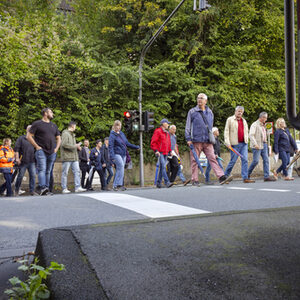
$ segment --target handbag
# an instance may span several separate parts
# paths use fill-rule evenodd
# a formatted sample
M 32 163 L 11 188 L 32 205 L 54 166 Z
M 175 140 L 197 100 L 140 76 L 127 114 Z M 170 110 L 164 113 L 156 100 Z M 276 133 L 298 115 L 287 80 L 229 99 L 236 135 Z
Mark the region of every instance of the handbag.
M 209 128 L 207 120 L 202 111 L 200 111 L 200 114 L 202 117 L 208 132 L 209 143 L 214 144 L 216 143 L 216 141 L 215 137 L 213 133 Z

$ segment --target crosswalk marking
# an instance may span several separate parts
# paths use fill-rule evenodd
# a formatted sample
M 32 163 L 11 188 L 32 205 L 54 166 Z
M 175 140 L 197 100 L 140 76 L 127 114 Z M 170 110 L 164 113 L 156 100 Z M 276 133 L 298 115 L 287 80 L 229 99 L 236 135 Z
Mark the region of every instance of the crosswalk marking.
M 141 197 L 134 196 L 123 193 L 89 193 L 91 194 L 84 193 L 79 196 L 87 197 L 110 204 L 127 209 L 152 218 L 190 215 L 199 214 L 205 214 L 210 213 L 210 211 L 202 210 L 180 205 Z
M 234 190 L 253 190 L 253 188 L 241 187 L 227 187 L 227 189 Z
M 257 190 L 262 191 L 277 192 L 290 192 L 290 190 L 276 189 L 259 189 Z

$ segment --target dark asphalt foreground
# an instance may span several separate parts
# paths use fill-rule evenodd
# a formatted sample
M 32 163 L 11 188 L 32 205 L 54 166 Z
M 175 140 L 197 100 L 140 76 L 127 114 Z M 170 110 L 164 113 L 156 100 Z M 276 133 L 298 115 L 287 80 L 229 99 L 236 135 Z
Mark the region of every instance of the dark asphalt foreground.
M 201 299 L 300 299 L 300 207 L 243 212 L 225 213 L 178 218 L 111 223 L 44 230 L 40 233 L 36 252 L 44 264 L 49 265 L 52 260 L 65 264 L 66 271 L 53 273 L 49 285 L 52 292 L 52 299 L 80 300 L 112 299 L 116 300 L 155 299 L 169 300 Z

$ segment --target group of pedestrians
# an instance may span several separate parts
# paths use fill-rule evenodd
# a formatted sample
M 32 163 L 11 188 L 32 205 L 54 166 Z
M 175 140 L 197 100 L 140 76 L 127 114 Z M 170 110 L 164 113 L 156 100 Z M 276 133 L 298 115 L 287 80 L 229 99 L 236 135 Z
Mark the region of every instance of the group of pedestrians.
M 71 192 L 67 186 L 67 178 L 70 167 L 74 176 L 75 193 L 82 192 L 88 190 L 92 190 L 92 184 L 93 178 L 95 171 L 99 174 L 102 190 L 108 190 L 108 186 L 113 176 L 113 190 L 118 191 L 123 191 L 127 189 L 124 186 L 124 171 L 125 165 L 130 157 L 127 148 L 139 149 L 139 146 L 129 143 L 125 135 L 121 130 L 121 121 L 115 121 L 109 136 L 104 139 L 104 145 L 102 145 L 102 140 L 98 139 L 94 148 L 89 150 L 89 140 L 84 140 L 84 144 L 81 148 L 81 143 L 77 143 L 75 135 L 76 123 L 72 121 L 68 124 L 68 128 L 62 131 L 62 135 L 52 120 L 54 116 L 51 108 L 46 108 L 42 110 L 42 119 L 34 122 L 26 128 L 26 134 L 17 139 L 14 150 L 12 147 L 10 138 L 4 138 L 3 144 L 0 148 L 0 172 L 3 173 L 5 181 L 0 188 L 0 195 L 6 192 L 6 196 L 19 195 L 22 180 L 27 169 L 29 176 L 29 190 L 31 195 L 52 195 L 53 181 L 53 172 L 58 150 L 60 149 L 62 164 L 61 185 L 62 189 L 62 193 L 67 194 Z M 18 174 L 15 185 L 15 190 L 12 190 L 13 174 Z M 35 184 L 36 174 L 38 178 L 38 185 Z M 14 168 L 17 168 L 18 172 L 14 172 Z
M 274 176 L 270 176 L 269 161 L 270 149 L 268 145 L 268 134 L 266 128 L 266 122 L 269 115 L 265 112 L 261 112 L 258 119 L 250 127 L 249 132 L 248 124 L 243 116 L 244 112 L 244 107 L 240 106 L 236 106 L 234 115 L 229 117 L 226 121 L 224 133 L 224 143 L 219 137 L 219 131 L 217 127 L 213 127 L 214 119 L 213 113 L 207 104 L 208 97 L 201 92 L 197 97 L 197 105 L 188 111 L 185 130 L 185 138 L 189 147 L 191 148 L 190 154 L 191 168 L 191 180 L 193 186 L 199 186 L 199 161 L 195 158 L 194 151 L 199 158 L 202 150 L 206 156 L 208 162 L 205 174 L 205 184 L 213 184 L 210 180 L 210 171 L 213 170 L 218 179 L 220 184 L 228 183 L 234 178 L 231 174 L 233 168 L 239 157 L 241 160 L 241 175 L 244 183 L 251 183 L 255 182 L 251 177 L 252 172 L 258 164 L 261 155 L 263 161 L 264 181 L 268 182 L 277 180 L 278 176 L 281 172 L 285 180 L 293 180 L 291 174 L 293 166 L 287 171 L 286 170 L 291 158 L 298 152 L 297 145 L 286 127 L 285 119 L 279 118 L 276 123 L 277 130 L 274 135 L 274 153 L 279 156 L 282 162 L 281 166 L 277 170 L 273 170 Z M 151 142 L 151 148 L 158 158 L 159 168 L 158 177 L 156 181 L 157 188 L 161 188 L 163 179 L 166 187 L 171 187 L 174 183 L 176 176 L 180 176 L 181 168 L 179 164 L 180 160 L 176 138 L 176 125 L 171 125 L 168 131 L 170 122 L 166 119 L 162 119 L 160 123 L 160 127 L 155 130 Z M 221 142 L 230 149 L 230 160 L 225 170 L 224 170 L 220 154 Z M 253 159 L 249 167 L 248 165 L 248 140 L 253 154 Z M 169 176 L 165 168 L 169 162 L 170 168 Z M 183 179 L 183 182 L 185 186 L 190 180 Z

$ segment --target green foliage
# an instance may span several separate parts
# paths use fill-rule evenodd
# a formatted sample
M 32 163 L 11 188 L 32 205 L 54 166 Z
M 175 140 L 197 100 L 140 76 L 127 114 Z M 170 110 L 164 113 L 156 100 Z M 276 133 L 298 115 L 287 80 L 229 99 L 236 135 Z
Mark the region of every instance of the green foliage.
M 15 139 L 24 132 L 27 125 L 40 117 L 40 110 L 48 105 L 53 109 L 55 116 L 54 120 L 60 130 L 64 129 L 72 118 L 78 123 L 77 136 L 79 140 L 88 138 L 92 141 L 108 135 L 114 120 L 121 119 L 125 110 L 138 108 L 138 65 L 142 48 L 176 6 L 178 0 L 98 0 L 72 0 L 73 13 L 64 14 L 57 11 L 59 1 L 33 0 L 15 0 L 0 3 L 0 111 L 0 137 L 9 136 Z M 255 121 L 260 111 L 267 111 L 272 120 L 285 114 L 284 100 L 285 96 L 284 59 L 284 23 L 283 0 L 210 0 L 211 10 L 199 13 L 192 10 L 192 4 L 187 1 L 176 14 L 149 50 L 146 57 L 143 74 L 143 109 L 154 111 L 157 123 L 163 117 L 167 117 L 177 125 L 179 143 L 184 144 L 184 130 L 187 111 L 195 105 L 198 92 L 205 92 L 209 98 L 209 105 L 215 113 L 215 124 L 222 129 L 228 116 L 232 115 L 236 105 L 245 105 L 245 116 L 249 123 Z M 149 149 L 150 136 L 146 135 L 144 149 Z M 138 142 L 138 136 L 133 133 L 132 142 Z
M 59 264 L 55 262 L 51 262 L 49 267 L 45 268 L 39 265 L 36 257 L 33 264 L 29 264 L 27 259 L 22 260 L 18 262 L 22 264 L 18 269 L 23 271 L 28 274 L 28 279 L 25 281 L 21 281 L 18 277 L 14 277 L 8 280 L 13 287 L 11 289 L 7 289 L 5 292 L 9 297 L 10 300 L 18 300 L 23 299 L 32 300 L 47 299 L 50 297 L 50 293 L 44 281 L 50 276 L 53 271 L 61 271 L 65 269 L 63 264 Z

